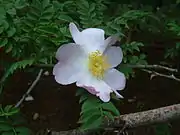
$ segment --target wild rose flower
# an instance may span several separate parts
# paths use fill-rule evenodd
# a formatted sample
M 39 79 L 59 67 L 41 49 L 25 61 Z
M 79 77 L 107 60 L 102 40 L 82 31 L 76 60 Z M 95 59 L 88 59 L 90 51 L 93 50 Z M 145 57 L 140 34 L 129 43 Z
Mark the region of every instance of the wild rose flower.
M 88 28 L 80 32 L 74 23 L 70 23 L 69 28 L 73 39 L 76 43 L 70 43 L 62 45 L 57 51 L 56 56 L 58 63 L 54 66 L 53 73 L 55 79 L 59 84 L 66 85 L 74 83 L 79 87 L 83 87 L 92 94 L 98 96 L 102 101 L 107 102 L 110 100 L 110 93 L 115 92 L 119 98 L 124 98 L 116 90 L 121 90 L 125 88 L 126 80 L 124 74 L 113 68 L 121 63 L 123 55 L 121 48 L 119 47 L 112 46 L 116 41 L 115 37 L 111 36 L 105 39 L 104 34 L 104 30 L 96 28 Z

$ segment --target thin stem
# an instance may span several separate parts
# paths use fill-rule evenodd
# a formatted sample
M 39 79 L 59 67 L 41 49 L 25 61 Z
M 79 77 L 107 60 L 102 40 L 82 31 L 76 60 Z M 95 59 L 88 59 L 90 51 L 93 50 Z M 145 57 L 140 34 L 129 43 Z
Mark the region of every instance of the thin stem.
M 168 75 L 160 73 L 153 71 L 145 69 L 142 69 L 142 71 L 144 71 L 155 76 L 159 76 L 171 79 L 175 80 L 180 82 L 180 79 L 176 77 L 172 74 L 173 75 Z
M 128 67 L 135 68 L 139 68 L 144 69 L 142 68 L 156 69 L 162 69 L 172 72 L 178 72 L 178 70 L 173 68 L 166 67 L 161 65 L 140 65 L 142 64 L 135 65 L 131 65 L 127 64 Z
M 15 107 L 19 107 L 24 100 L 33 89 L 36 85 L 40 79 L 43 71 L 43 69 L 40 69 L 40 70 L 37 77 L 36 78 L 32 84 L 27 91 L 17 103 L 15 106 Z

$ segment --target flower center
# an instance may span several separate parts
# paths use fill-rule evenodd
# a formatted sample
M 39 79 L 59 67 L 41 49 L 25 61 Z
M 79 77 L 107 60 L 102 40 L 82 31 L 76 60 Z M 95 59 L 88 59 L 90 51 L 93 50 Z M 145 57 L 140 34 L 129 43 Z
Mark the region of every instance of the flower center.
M 102 79 L 104 77 L 104 73 L 109 67 L 110 66 L 105 56 L 104 56 L 98 51 L 96 51 L 89 54 L 89 62 L 88 64 L 89 70 L 92 74 L 94 76 L 99 79 Z

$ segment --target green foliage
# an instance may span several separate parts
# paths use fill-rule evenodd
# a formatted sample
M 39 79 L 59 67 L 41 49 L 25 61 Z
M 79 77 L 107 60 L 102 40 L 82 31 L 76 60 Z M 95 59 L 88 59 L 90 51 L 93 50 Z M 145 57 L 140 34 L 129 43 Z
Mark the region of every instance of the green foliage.
M 155 125 L 155 135 L 171 135 L 170 128 L 168 125 L 169 124 L 164 123 L 166 124 L 161 124 Z
M 78 123 L 82 124 L 81 125 L 80 129 L 85 130 L 90 130 L 101 129 L 101 125 L 102 125 L 105 118 L 107 118 L 111 120 L 114 120 L 114 116 L 119 116 L 120 114 L 119 112 L 112 102 L 103 103 L 102 101 L 94 96 L 93 96 L 87 92 L 83 89 L 78 89 L 77 94 L 75 95 L 80 96 L 80 103 L 82 104 L 81 111 L 80 115 L 81 115 Z
M 144 44 L 140 42 L 138 42 L 132 41 L 134 42 L 124 44 L 121 46 L 123 51 L 123 55 L 127 57 L 124 57 L 123 61 L 124 63 L 133 65 L 140 64 L 147 64 L 146 57 L 147 56 L 143 53 L 139 53 L 141 52 L 140 49 L 140 48 L 144 46 Z M 133 70 L 133 68 L 126 66 L 128 65 L 122 64 L 119 66 L 119 70 L 124 73 L 127 78 L 131 78 L 129 77 L 132 76 L 134 77 L 134 73 L 135 73 Z
M 11 105 L 8 105 L 4 108 L 1 107 L 0 110 L 0 117 L 5 116 L 11 116 L 19 112 L 19 109 L 15 108 Z
M 170 48 L 167 49 L 165 54 L 165 58 L 173 58 L 177 56 L 178 56 L 178 54 L 180 50 L 180 45 L 179 41 L 177 42 L 176 42 L 174 46 Z M 172 21 L 168 23 L 167 26 L 170 32 L 173 32 L 171 33 L 175 34 L 176 38 L 180 37 L 180 24 L 176 23 L 178 22 Z
M 0 81 L 0 86 L 1 84 L 0 90 L 2 90 L 3 86 L 3 85 L 8 77 L 12 74 L 17 70 L 19 69 L 23 69 L 27 67 L 28 66 L 32 65 L 34 63 L 34 59 L 30 59 L 28 60 L 24 60 L 13 63 L 7 70 L 3 76 Z
M 23 126 L 24 122 L 24 121 L 20 115 L 19 113 L 19 109 L 12 106 L 12 105 L 8 105 L 4 107 L 5 108 L 0 107 L 0 134 L 3 135 L 30 135 L 31 133 L 29 129 Z
M 84 28 L 91 27 L 96 27 L 102 24 L 103 22 L 103 11 L 108 8 L 104 5 L 104 4 L 102 0 L 101 0 L 94 2 L 89 1 L 85 0 L 78 0 L 77 4 L 77 8 L 79 15 L 80 22 L 83 26 Z

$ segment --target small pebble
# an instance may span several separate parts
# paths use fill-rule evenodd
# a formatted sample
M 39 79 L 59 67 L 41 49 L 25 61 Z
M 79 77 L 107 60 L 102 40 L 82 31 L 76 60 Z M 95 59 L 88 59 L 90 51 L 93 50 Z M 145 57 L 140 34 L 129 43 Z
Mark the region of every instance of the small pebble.
M 28 95 L 25 99 L 25 101 L 33 101 L 35 99 L 30 95 Z
M 33 116 L 33 120 L 37 120 L 39 118 L 39 114 L 37 113 L 36 112 Z
M 45 71 L 44 74 L 45 76 L 49 76 L 50 75 L 49 71 Z

